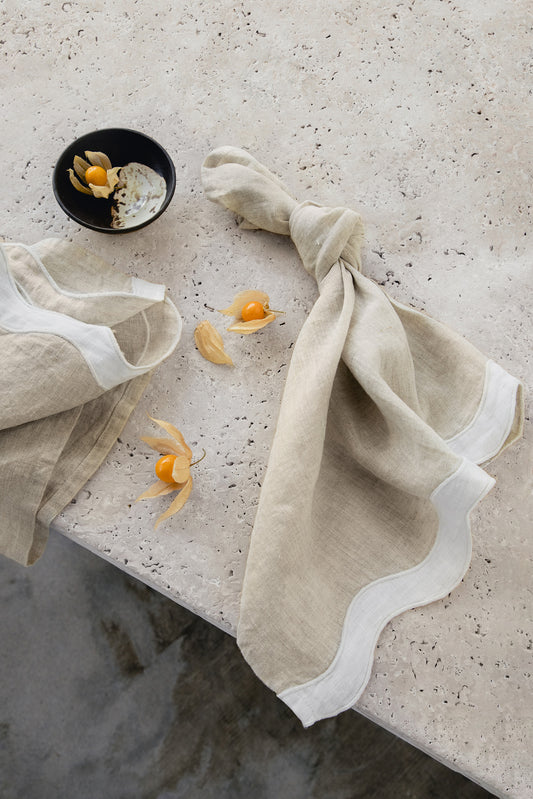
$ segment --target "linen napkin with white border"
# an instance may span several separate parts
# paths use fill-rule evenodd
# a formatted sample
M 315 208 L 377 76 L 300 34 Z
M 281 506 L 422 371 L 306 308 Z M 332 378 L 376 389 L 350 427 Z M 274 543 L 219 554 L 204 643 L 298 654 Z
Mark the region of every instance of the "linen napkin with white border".
M 307 271 L 317 279 L 318 297 L 294 347 L 248 553 L 237 633 L 238 646 L 256 674 L 290 706 L 305 726 L 352 707 L 362 693 L 371 674 L 375 645 L 385 624 L 397 614 L 444 597 L 462 580 L 471 558 L 469 512 L 493 485 L 493 479 L 480 466 L 522 436 L 523 402 L 521 383 L 447 326 L 388 297 L 382 288 L 361 273 L 362 220 L 354 210 L 295 201 L 280 180 L 246 151 L 232 146 L 214 149 L 201 168 L 206 197 L 235 213 L 245 229 L 262 229 L 291 237 Z
M 120 272 L 95 255 L 67 241 L 49 238 L 31 246 L 15 243 L 0 243 L 0 352 L 2 359 L 0 374 L 0 553 L 24 565 L 32 565 L 44 551 L 51 521 L 65 507 L 101 464 L 140 398 L 154 368 L 172 353 L 180 338 L 182 323 L 179 313 L 166 294 L 165 287 Z

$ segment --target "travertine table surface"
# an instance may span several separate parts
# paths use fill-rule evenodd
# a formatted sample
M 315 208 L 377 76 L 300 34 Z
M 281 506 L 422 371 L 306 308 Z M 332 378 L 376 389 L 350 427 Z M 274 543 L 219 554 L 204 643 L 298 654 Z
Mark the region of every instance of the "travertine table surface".
M 177 351 L 158 371 L 107 461 L 55 523 L 58 530 L 232 634 L 235 630 L 247 549 L 287 368 L 297 334 L 316 297 L 316 285 L 303 269 L 290 241 L 264 233 L 240 231 L 231 215 L 204 199 L 199 177 L 201 163 L 211 149 L 224 143 L 244 147 L 280 176 L 298 199 L 354 207 L 366 222 L 365 272 L 397 299 L 423 309 L 460 332 L 530 388 L 533 383 L 531 352 L 531 125 L 530 79 L 531 8 L 527 0 L 460 3 L 441 2 L 309 2 L 256 4 L 224 0 L 172 2 L 52 2 L 5 0 L 1 10 L 2 170 L 0 237 L 30 244 L 49 235 L 63 237 L 95 251 L 123 270 L 165 285 L 184 318 L 184 333 Z M 533 650 L 531 556 L 531 427 L 528 419 L 524 439 L 487 468 L 498 484 L 473 514 L 473 559 L 465 579 L 448 599 L 401 615 L 387 626 L 380 639 L 372 678 L 356 709 L 499 795 L 522 799 L 533 796 L 531 679 Z M 51 194 L 51 176 L 57 156 L 71 140 L 95 128 L 129 126 L 154 136 L 168 149 L 177 169 L 177 189 L 169 210 L 149 228 L 122 236 L 107 236 L 84 230 L 65 217 Z M 146 414 L 174 421 L 204 460 L 197 467 L 194 491 L 184 510 L 154 532 L 153 520 L 166 503 L 132 503 L 152 478 L 153 454 L 139 439 L 153 429 Z M 264 289 L 286 316 L 255 336 L 225 338 L 236 368 L 218 367 L 203 360 L 194 346 L 193 329 L 205 317 L 223 331 L 225 320 L 210 309 L 226 306 L 236 291 L 252 287 Z

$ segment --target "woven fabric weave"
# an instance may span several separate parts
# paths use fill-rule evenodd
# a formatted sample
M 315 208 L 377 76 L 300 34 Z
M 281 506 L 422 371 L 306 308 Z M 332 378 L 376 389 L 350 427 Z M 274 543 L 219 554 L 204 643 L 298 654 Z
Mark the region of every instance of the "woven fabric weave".
M 246 151 L 224 146 L 209 154 L 201 170 L 206 196 L 239 216 L 244 229 L 258 228 L 292 237 L 306 270 L 316 278 L 319 295 L 294 347 L 248 554 L 238 628 L 238 645 L 258 676 L 294 710 L 306 726 L 354 705 L 369 679 L 377 639 L 386 622 L 401 611 L 444 597 L 462 579 L 470 560 L 469 511 L 491 488 L 493 480 L 480 466 L 521 436 L 523 412 L 521 384 L 452 330 L 423 313 L 395 301 L 361 272 L 362 221 L 358 213 L 348 208 L 330 208 L 293 199 L 281 181 Z
M 152 370 L 174 350 L 181 332 L 181 319 L 175 307 L 165 295 L 165 287 L 120 273 L 100 258 L 66 241 L 49 238 L 32 246 L 4 243 L 0 247 L 0 352 L 3 360 L 0 375 L 0 552 L 25 565 L 31 565 L 44 551 L 51 520 L 66 506 L 103 461 L 142 394 Z

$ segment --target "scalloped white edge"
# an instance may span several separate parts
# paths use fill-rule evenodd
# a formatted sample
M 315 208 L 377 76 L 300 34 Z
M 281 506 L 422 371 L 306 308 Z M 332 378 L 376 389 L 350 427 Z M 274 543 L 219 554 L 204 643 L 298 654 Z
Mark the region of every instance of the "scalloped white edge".
M 442 599 L 459 583 L 467 570 L 471 559 L 471 541 L 469 515 L 474 506 L 490 491 L 496 481 L 468 458 L 484 462 L 497 453 L 507 439 L 514 419 L 519 382 L 491 360 L 486 367 L 485 387 L 480 405 L 473 419 L 463 431 L 450 440 L 455 453 L 464 457 L 458 469 L 434 490 L 430 498 L 438 514 L 439 524 L 435 542 L 428 556 L 418 565 L 408 570 L 376 580 L 365 587 L 353 599 L 346 614 L 340 644 L 334 659 L 326 671 L 308 682 L 286 689 L 278 694 L 307 727 L 321 719 L 333 716 L 352 707 L 362 694 L 371 675 L 376 644 L 383 629 L 390 620 L 404 611 Z
M 516 412 L 516 404 L 519 381 L 490 359 L 486 366 L 484 388 L 482 398 L 476 413 L 470 423 L 461 431 L 445 442 L 453 452 L 477 464 L 485 463 L 499 453 L 510 433 Z
M 153 362 L 136 365 L 129 362 L 123 354 L 111 328 L 103 325 L 88 324 L 61 313 L 36 306 L 19 290 L 9 269 L 8 260 L 3 248 L 0 244 L 0 327 L 9 332 L 27 333 L 31 332 L 57 335 L 68 341 L 80 352 L 98 385 L 106 390 L 150 371 L 172 353 L 180 340 L 182 328 L 182 319 L 176 308 L 167 296 L 162 299 L 175 315 L 176 330 L 165 353 Z M 139 281 L 132 286 L 132 292 L 120 294 L 122 296 L 138 296 L 147 298 L 147 281 Z M 41 265 L 45 276 L 56 290 L 64 294 L 51 279 L 46 269 Z M 30 249 L 22 245 L 33 257 L 37 257 Z M 101 292 L 98 296 L 106 296 L 107 292 Z M 111 296 L 116 296 L 118 292 L 110 292 Z M 160 291 L 158 287 L 157 296 L 159 301 Z M 142 313 L 146 324 L 146 316 Z
M 468 514 L 493 486 L 494 480 L 480 468 L 464 459 L 458 470 L 434 490 L 430 498 L 439 515 L 439 526 L 434 546 L 426 558 L 418 565 L 408 570 L 376 580 L 368 585 L 355 596 L 348 609 L 344 623 L 340 646 L 333 661 L 326 671 L 307 683 L 286 689 L 278 695 L 296 714 L 306 727 L 321 719 L 335 715 L 351 707 L 361 695 L 370 677 L 378 637 L 385 626 L 391 619 L 406 610 L 440 599 L 448 594 L 460 581 L 467 569 L 471 558 L 471 542 Z

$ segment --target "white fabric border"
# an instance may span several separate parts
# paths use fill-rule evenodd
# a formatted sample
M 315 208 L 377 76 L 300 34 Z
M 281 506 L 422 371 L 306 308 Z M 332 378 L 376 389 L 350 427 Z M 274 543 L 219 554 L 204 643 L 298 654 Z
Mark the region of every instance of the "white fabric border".
M 499 453 L 511 430 L 516 411 L 516 398 L 520 382 L 493 361 L 489 360 L 486 367 L 484 389 L 480 404 L 472 421 L 459 433 L 445 442 L 453 452 L 477 464 L 485 463 Z
M 30 303 L 23 297 L 17 288 L 8 267 L 6 255 L 0 246 L 0 326 L 8 332 L 27 333 L 41 333 L 59 336 L 69 341 L 81 354 L 99 386 L 106 390 L 148 372 L 172 352 L 179 340 L 181 332 L 181 318 L 173 304 L 165 297 L 165 302 L 169 304 L 175 312 L 178 324 L 177 334 L 163 357 L 156 362 L 137 366 L 128 362 L 122 352 L 111 329 L 107 326 L 89 324 L 57 312 L 41 308 Z
M 52 286 L 56 292 L 65 296 L 77 299 L 90 298 L 96 298 L 103 295 L 107 297 L 136 297 L 151 300 L 156 302 L 165 300 L 166 287 L 162 284 L 156 284 L 134 276 L 130 278 L 131 282 L 131 291 L 117 291 L 115 290 L 103 292 L 78 292 L 70 291 L 58 285 L 44 264 L 38 253 L 36 246 L 32 246 L 17 242 L 13 245 L 22 248 L 31 255 L 48 282 Z
M 471 541 L 468 514 L 493 486 L 494 480 L 480 468 L 465 459 L 457 471 L 434 490 L 431 500 L 439 515 L 439 527 L 435 543 L 430 553 L 421 563 L 411 569 L 379 579 L 368 585 L 355 596 L 346 614 L 340 646 L 329 668 L 316 678 L 304 684 L 284 690 L 278 695 L 295 713 L 306 727 L 321 719 L 335 715 L 353 706 L 364 690 L 371 673 L 377 640 L 385 625 L 393 618 L 406 610 L 440 599 L 448 594 L 461 580 L 469 565 L 471 556 Z
M 460 467 L 433 491 L 430 499 L 438 514 L 439 524 L 435 543 L 430 553 L 421 563 L 411 569 L 376 580 L 360 591 L 351 602 L 344 622 L 340 645 L 333 661 L 325 672 L 306 683 L 288 688 L 278 694 L 307 727 L 321 719 L 333 716 L 352 707 L 362 694 L 370 677 L 378 638 L 387 623 L 402 612 L 443 598 L 459 583 L 467 570 L 471 559 L 470 511 L 490 490 L 496 481 L 476 464 L 485 462 L 497 453 L 509 435 L 515 415 L 519 382 L 494 362 L 487 361 L 484 391 L 476 414 L 466 428 L 447 442 L 455 453 L 463 457 Z

